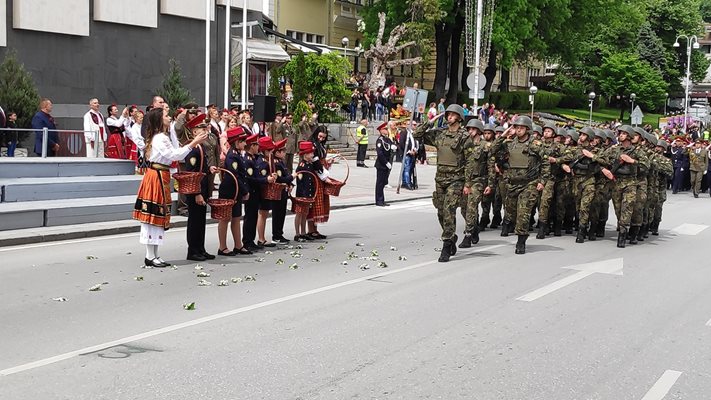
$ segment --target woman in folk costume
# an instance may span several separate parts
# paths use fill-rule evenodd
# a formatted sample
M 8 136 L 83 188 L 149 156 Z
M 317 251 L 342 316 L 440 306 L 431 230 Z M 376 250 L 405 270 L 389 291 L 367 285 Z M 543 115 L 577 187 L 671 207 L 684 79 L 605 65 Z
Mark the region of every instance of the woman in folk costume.
M 245 148 L 247 135 L 241 127 L 238 126 L 227 129 L 227 141 L 230 147 L 225 156 L 224 168 L 233 174 L 223 173 L 221 177 L 221 183 L 219 189 L 219 199 L 235 199 L 237 189 L 239 195 L 232 209 L 232 220 L 220 220 L 218 223 L 218 234 L 219 244 L 218 255 L 223 256 L 248 255 L 253 253 L 244 247 L 242 241 L 240 223 L 242 215 L 242 205 L 249 197 L 249 188 L 247 183 L 245 162 L 242 154 Z M 228 227 L 230 227 L 234 243 L 233 249 L 229 250 L 227 243 L 227 235 Z
M 204 150 L 202 144 L 197 144 L 185 158 L 184 171 L 191 172 L 201 172 L 205 174 L 201 180 L 200 185 L 200 193 L 196 194 L 186 194 L 186 201 L 188 212 L 188 217 L 186 234 L 188 246 L 188 250 L 187 259 L 194 261 L 204 261 L 208 259 L 214 259 L 215 256 L 207 252 L 204 247 L 205 239 L 207 200 L 210 196 L 208 189 L 208 175 L 216 172 L 218 168 L 209 166 L 207 153 Z M 207 133 L 206 129 L 208 126 L 204 119 L 204 113 L 194 118 L 186 124 L 190 131 L 193 139 Z
M 145 266 L 163 268 L 171 265 L 158 256 L 158 248 L 164 241 L 165 230 L 169 227 L 171 199 L 170 186 L 170 165 L 173 161 L 182 160 L 198 145 L 206 140 L 207 134 L 203 133 L 194 137 L 190 143 L 182 147 L 174 147 L 167 133 L 171 120 L 166 109 L 153 109 L 146 115 L 147 125 L 145 143 L 145 153 L 150 165 L 146 172 L 140 185 L 133 213 L 133 218 L 141 222 L 139 241 L 146 246 Z
M 145 164 L 144 149 L 145 151 L 145 142 L 143 137 L 141 134 L 142 126 L 144 118 L 144 113 L 140 110 L 136 110 L 133 115 L 134 122 L 126 131 L 128 155 L 128 159 L 132 160 L 136 162 L 136 169 L 137 173 L 142 174 L 145 172 L 145 166 L 140 164 Z
M 302 141 L 298 143 L 299 155 L 300 160 L 295 172 L 296 180 L 295 198 L 313 198 L 316 191 L 316 187 L 317 183 L 312 175 L 304 172 L 305 171 L 316 174 L 314 160 L 314 146 L 312 142 L 308 141 Z M 293 210 L 295 214 L 294 224 L 295 228 L 295 234 L 294 241 L 299 242 L 305 242 L 308 240 L 315 240 L 307 234 L 306 228 L 308 216 L 310 212 L 310 207 L 306 206 L 297 208 L 295 205 L 296 199 L 292 199 Z
M 328 134 L 325 126 L 318 126 L 314 131 L 311 137 L 311 141 L 314 146 L 314 166 L 316 173 L 320 180 L 317 184 L 317 192 L 314 204 L 308 216 L 308 231 L 307 238 L 312 239 L 326 239 L 326 236 L 321 234 L 316 226 L 328 222 L 330 213 L 330 196 L 324 191 L 325 187 L 324 183 L 328 180 L 329 175 L 330 161 L 326 159 L 327 155 L 326 143 Z
M 126 159 L 125 148 L 125 140 L 124 136 L 125 130 L 125 123 L 128 118 L 128 108 L 124 108 L 124 109 L 119 117 L 118 107 L 114 104 L 112 104 L 107 109 L 108 116 L 106 120 L 106 124 L 109 134 L 105 149 L 105 154 L 106 158 L 122 159 Z

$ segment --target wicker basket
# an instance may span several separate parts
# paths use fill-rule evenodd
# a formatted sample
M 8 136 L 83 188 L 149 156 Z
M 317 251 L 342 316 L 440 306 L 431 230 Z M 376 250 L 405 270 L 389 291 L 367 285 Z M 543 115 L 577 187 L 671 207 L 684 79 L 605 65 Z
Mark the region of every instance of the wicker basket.
M 201 181 L 206 174 L 202 172 L 192 172 L 183 171 L 172 174 L 172 176 L 177 182 L 177 188 L 179 193 L 184 194 L 199 194 L 201 191 Z M 204 155 L 202 151 L 202 147 L 198 145 L 201 155 L 201 160 L 200 171 L 202 171 L 203 167 Z
M 327 195 L 334 196 L 339 196 L 341 188 L 346 185 L 346 183 L 349 177 L 350 168 L 347 162 L 345 164 L 347 168 L 347 173 L 345 179 L 341 181 L 330 178 L 324 183 L 324 191 Z M 345 158 L 339 155 L 339 157 L 345 161 Z
M 268 183 L 262 187 L 261 193 L 263 198 L 268 200 L 272 200 L 274 201 L 282 199 L 282 193 L 284 192 L 286 185 L 281 183 Z
M 228 220 L 232 219 L 232 209 L 236 202 L 239 195 L 239 185 L 235 175 L 226 169 L 219 168 L 217 169 L 228 173 L 232 176 L 235 181 L 236 190 L 234 199 L 228 199 L 212 198 L 207 201 L 208 205 L 210 205 L 211 214 L 211 218 L 217 220 Z
M 316 194 L 317 196 L 317 191 L 314 186 L 314 197 L 292 197 L 292 212 L 300 214 L 304 214 L 308 212 L 315 200 Z M 318 179 L 316 175 L 308 171 L 301 171 L 298 173 L 306 173 L 311 175 L 314 180 L 314 185 L 317 184 L 316 180 Z

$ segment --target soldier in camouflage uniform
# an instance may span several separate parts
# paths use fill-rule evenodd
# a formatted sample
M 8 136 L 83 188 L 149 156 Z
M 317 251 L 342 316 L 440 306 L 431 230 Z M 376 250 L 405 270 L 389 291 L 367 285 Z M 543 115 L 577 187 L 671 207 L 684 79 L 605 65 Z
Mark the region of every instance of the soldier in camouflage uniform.
M 562 179 L 563 173 L 560 167 L 550 160 L 561 156 L 565 147 L 557 140 L 558 130 L 555 125 L 551 123 L 546 123 L 543 128 L 543 147 L 545 148 L 551 167 L 550 179 L 545 182 L 539 203 L 539 225 L 536 239 L 544 239 L 548 233 L 551 217 L 555 217 L 551 211 L 553 204 L 553 200 L 556 194 L 558 182 Z M 558 224 L 558 218 L 555 218 L 554 231 L 557 223 L 557 230 L 560 237 L 560 225 L 562 218 Z
M 558 216 L 561 220 L 566 234 L 573 234 L 573 227 L 572 227 L 576 212 L 576 206 L 573 189 L 573 178 L 572 174 L 561 169 L 565 173 L 558 185 L 561 207 L 557 209 Z M 573 151 L 577 146 L 578 136 L 578 132 L 572 129 L 565 131 L 565 151 Z
M 433 195 L 433 203 L 438 212 L 438 220 L 443 231 L 442 236 L 443 244 L 439 262 L 446 262 L 457 252 L 456 219 L 456 210 L 460 203 L 463 191 L 464 181 L 464 150 L 468 135 L 461 125 L 464 118 L 464 111 L 461 106 L 454 104 L 448 107 L 444 114 L 448 126 L 436 128 L 436 122 L 443 114 L 438 115 L 426 123 L 418 127 L 413 136 L 423 143 L 437 148 L 437 169 L 435 179 L 436 186 Z
M 514 121 L 513 126 L 506 131 L 503 135 L 495 140 L 491 148 L 491 154 L 496 158 L 505 160 L 503 167 L 503 176 L 506 183 L 505 216 L 502 230 L 507 232 L 510 227 L 515 223 L 514 233 L 518 236 L 515 254 L 525 254 L 525 245 L 528 235 L 530 212 L 538 198 L 539 192 L 543 190 L 545 181 L 550 178 L 550 165 L 547 161 L 547 156 L 540 140 L 533 139 L 530 133 L 532 126 L 531 118 L 524 116 L 519 116 Z M 490 163 L 489 184 L 485 190 L 488 195 L 492 190 L 493 180 L 491 176 L 494 169 L 494 163 Z
M 481 232 L 485 231 L 486 226 L 488 226 L 491 221 L 490 216 L 491 207 L 494 200 L 494 193 L 490 193 L 489 195 L 483 195 L 482 198 L 481 205 L 482 211 L 479 223 L 479 231 Z M 489 158 L 488 149 L 493 141 L 495 137 L 495 131 L 497 128 L 493 125 L 487 123 L 484 127 L 482 140 L 488 143 L 487 150 L 487 158 Z
M 597 228 L 595 232 L 590 231 L 590 235 L 594 234 L 595 238 L 600 238 L 605 237 L 605 229 L 609 214 L 609 205 L 612 198 L 612 192 L 614 185 L 614 181 L 610 180 L 603 176 L 598 176 L 598 194 L 597 207 L 598 219 Z M 600 155 L 603 159 L 607 159 L 607 154 L 614 143 L 615 135 L 611 130 L 604 130 L 605 138 L 601 144 Z M 588 236 L 591 241 L 593 236 Z
M 636 136 L 632 138 L 632 143 L 637 150 L 640 156 L 637 163 L 637 182 L 636 203 L 635 201 L 631 222 L 631 230 L 629 233 L 629 244 L 636 244 L 644 222 L 644 212 L 647 202 L 647 197 L 648 175 L 650 167 L 648 157 L 648 151 L 646 147 L 646 133 L 641 127 L 633 127 Z
M 493 186 L 491 196 L 493 196 L 493 218 L 490 227 L 493 229 L 497 229 L 501 224 L 503 220 L 502 212 L 504 212 L 503 207 L 504 199 L 506 196 L 506 186 L 502 174 L 503 160 L 492 155 L 490 155 L 490 162 L 493 162 L 495 166 L 495 174 L 493 175 L 494 181 L 494 188 Z M 501 137 L 506 129 L 499 125 L 495 130 L 496 135 L 494 139 Z M 490 172 L 490 179 L 492 176 Z
M 599 230 L 599 226 L 601 223 L 601 213 L 602 203 L 604 200 L 603 192 L 604 188 L 611 180 L 607 179 L 601 172 L 599 165 L 598 166 L 598 171 L 595 176 L 595 194 L 591 205 L 589 218 L 590 226 L 587 232 L 588 240 L 593 241 L 597 240 L 597 233 Z M 591 143 L 593 149 L 592 152 L 595 153 L 598 158 L 603 158 L 605 155 L 606 148 L 604 144 L 607 139 L 606 133 L 600 129 L 593 129 L 594 133 Z
M 575 203 L 575 207 L 579 216 L 579 221 L 578 234 L 576 239 L 576 243 L 583 243 L 587 236 L 588 224 L 590 220 L 590 214 L 596 194 L 596 174 L 599 172 L 598 157 L 595 150 L 591 144 L 591 141 L 595 134 L 594 130 L 589 127 L 584 127 L 578 133 L 578 145 L 567 149 L 565 153 L 559 158 L 553 160 L 556 164 L 561 165 L 563 170 L 567 173 L 572 173 L 573 194 Z
M 643 217 L 643 222 L 640 231 L 637 236 L 637 241 L 644 241 L 644 239 L 648 237 L 650 222 L 653 217 L 653 212 L 654 204 L 656 204 L 658 195 L 657 188 L 658 184 L 659 166 L 655 150 L 658 139 L 654 134 L 644 131 L 645 147 L 649 161 L 649 168 L 647 176 L 647 200 L 644 206 Z
M 623 125 L 618 128 L 618 144 L 610 148 L 601 164 L 605 166 L 602 171 L 605 176 L 609 178 L 613 175 L 615 182 L 612 198 L 615 211 L 618 217 L 618 225 L 619 231 L 617 243 L 617 247 L 624 248 L 628 234 L 636 228 L 630 228 L 635 201 L 637 201 L 637 177 L 639 160 L 646 160 L 644 154 L 632 143 L 632 139 L 638 135 L 632 127 L 627 125 Z
M 656 202 L 653 206 L 652 215 L 650 225 L 651 234 L 655 236 L 659 235 L 658 231 L 659 225 L 661 221 L 663 205 L 666 200 L 667 180 L 673 176 L 674 170 L 672 162 L 666 155 L 668 144 L 665 140 L 659 140 L 655 149 L 655 155 L 658 173 L 656 186 L 655 190 L 657 191 Z
M 477 119 L 471 119 L 466 126 L 469 135 L 469 139 L 465 146 L 465 182 L 463 192 L 466 203 L 466 214 L 465 218 L 466 224 L 463 239 L 459 246 L 461 248 L 468 248 L 479 242 L 479 233 L 478 216 L 479 204 L 482 200 L 484 188 L 487 186 L 488 164 L 488 154 L 491 144 L 482 139 L 482 133 L 485 128 L 482 122 Z

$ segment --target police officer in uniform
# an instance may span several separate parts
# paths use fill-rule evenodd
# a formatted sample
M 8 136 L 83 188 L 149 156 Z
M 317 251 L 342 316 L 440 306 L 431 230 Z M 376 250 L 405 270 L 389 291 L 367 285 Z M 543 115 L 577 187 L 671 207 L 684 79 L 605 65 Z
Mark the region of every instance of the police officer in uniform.
M 530 213 L 537 201 L 539 192 L 543 190 L 545 181 L 550 178 L 550 168 L 545 150 L 540 140 L 534 139 L 532 133 L 532 122 L 529 116 L 518 116 L 514 121 L 513 125 L 492 144 L 491 153 L 507 161 L 503 165 L 503 176 L 506 183 L 505 214 L 502 230 L 506 235 L 511 227 L 518 238 L 515 251 L 516 254 L 525 254 L 525 244 L 528 237 Z M 493 180 L 489 177 L 489 185 L 485 190 L 486 195 L 492 191 Z M 493 162 L 490 168 L 490 176 L 493 169 Z
M 392 142 L 389 137 L 388 127 L 386 121 L 377 128 L 380 134 L 376 142 L 376 150 L 377 156 L 375 164 L 376 172 L 375 199 L 375 205 L 381 207 L 390 205 L 385 202 L 384 189 L 387 184 L 392 167 L 391 160 L 392 151 L 393 149 Z
M 356 129 L 356 141 L 358 146 L 357 153 L 357 167 L 366 167 L 365 162 L 368 144 L 368 136 L 367 127 L 368 123 L 367 119 L 362 119 L 360 125 Z
M 433 203 L 438 212 L 438 219 L 443 231 L 442 235 L 443 245 L 438 262 L 446 262 L 457 252 L 456 217 L 456 210 L 460 203 L 464 185 L 464 154 L 465 146 L 468 136 L 462 125 L 464 118 L 464 110 L 460 105 L 452 104 L 446 110 L 444 114 L 447 125 L 441 128 L 436 128 L 436 122 L 443 114 L 437 115 L 426 123 L 419 126 L 414 134 L 414 138 L 427 145 L 437 147 L 437 169 L 435 179 L 436 186 L 433 195 Z

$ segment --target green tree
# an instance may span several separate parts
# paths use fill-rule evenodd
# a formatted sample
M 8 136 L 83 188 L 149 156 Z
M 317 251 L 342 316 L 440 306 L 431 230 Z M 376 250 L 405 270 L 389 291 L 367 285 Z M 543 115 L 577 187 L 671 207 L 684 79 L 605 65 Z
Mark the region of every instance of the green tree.
M 6 112 L 13 111 L 17 113 L 18 118 L 17 125 L 22 128 L 29 127 L 31 119 L 38 109 L 40 97 L 37 90 L 30 73 L 25 70 L 24 65 L 17 60 L 17 56 L 15 51 L 11 49 L 7 52 L 3 61 L 0 65 L 0 103 Z
M 293 81 L 293 90 L 294 102 L 298 104 L 310 94 L 317 109 L 321 115 L 327 104 L 332 103 L 343 104 L 348 98 L 350 93 L 345 85 L 350 76 L 351 65 L 347 59 L 335 53 L 320 54 L 310 53 L 311 54 L 297 56 L 284 66 L 283 73 Z
M 193 101 L 189 90 L 183 86 L 183 76 L 179 65 L 176 60 L 171 58 L 168 62 L 169 64 L 169 70 L 163 76 L 163 80 L 161 88 L 157 89 L 156 92 L 158 95 L 162 96 L 171 109 L 175 110 L 182 105 L 187 103 Z
M 651 24 L 649 22 L 645 22 L 640 29 L 638 37 L 637 51 L 641 59 L 648 62 L 652 66 L 661 72 L 665 71 L 667 67 L 666 50 L 662 41 L 651 28 Z
M 654 110 L 663 104 L 668 87 L 660 72 L 645 61 L 641 60 L 637 54 L 631 53 L 615 53 L 605 58 L 599 70 L 597 81 L 602 94 L 611 98 L 616 96 L 625 97 L 632 93 L 636 93 L 636 104 L 647 110 Z M 621 114 L 620 119 L 624 119 L 625 102 L 620 102 Z
M 704 22 L 711 23 L 711 0 L 701 0 L 700 7 L 700 13 L 702 18 Z

